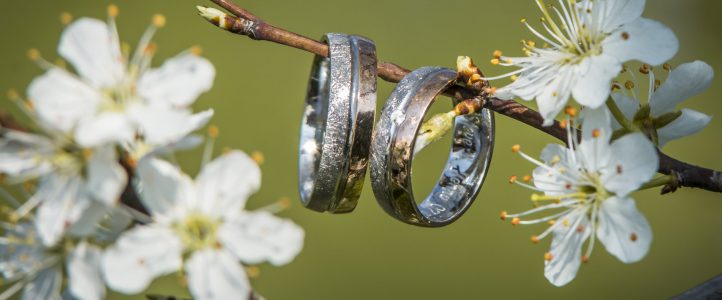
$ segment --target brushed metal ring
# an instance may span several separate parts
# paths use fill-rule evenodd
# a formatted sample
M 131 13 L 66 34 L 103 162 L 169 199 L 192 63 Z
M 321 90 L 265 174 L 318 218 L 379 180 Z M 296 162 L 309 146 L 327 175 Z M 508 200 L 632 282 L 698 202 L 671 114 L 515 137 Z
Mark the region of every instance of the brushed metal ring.
M 300 137 L 299 154 L 299 188 L 301 200 L 305 207 L 320 212 L 343 213 L 351 212 L 356 206 L 362 189 L 369 158 L 369 152 L 376 107 L 376 89 L 377 67 L 376 51 L 374 43 L 370 40 L 360 36 L 332 33 L 323 36 L 323 41 L 329 44 L 329 57 L 315 56 L 306 98 Z
M 418 206 L 413 194 L 411 175 L 413 152 L 418 131 L 428 110 L 438 95 L 444 90 L 455 83 L 458 74 L 450 69 L 435 67 L 426 67 L 414 71 L 404 77 L 392 93 L 385 104 L 374 133 L 371 150 L 371 180 L 374 193 L 379 204 L 388 214 L 405 223 L 426 227 L 440 227 L 450 224 L 463 215 L 479 193 L 488 170 L 492 155 L 494 139 L 494 116 L 487 108 L 477 113 L 456 117 L 451 149 L 443 173 L 431 193 Z

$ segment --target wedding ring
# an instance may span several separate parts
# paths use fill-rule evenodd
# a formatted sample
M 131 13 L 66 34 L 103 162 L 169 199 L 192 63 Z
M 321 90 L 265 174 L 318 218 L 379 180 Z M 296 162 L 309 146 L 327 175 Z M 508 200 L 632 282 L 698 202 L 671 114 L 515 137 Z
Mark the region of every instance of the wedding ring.
M 436 96 L 455 82 L 458 73 L 450 69 L 434 67 L 426 67 L 411 72 L 399 83 L 386 102 L 376 127 L 371 146 L 371 178 L 373 190 L 379 204 L 388 214 L 401 221 L 418 226 L 431 227 L 439 227 L 447 225 L 455 221 L 468 209 L 480 190 L 487 172 L 492 155 L 494 136 L 494 116 L 487 108 L 477 113 L 456 117 L 451 150 L 442 175 L 431 193 L 418 206 L 413 194 L 411 175 L 413 152 L 418 131 L 428 110 L 433 103 Z
M 376 106 L 376 52 L 374 42 L 359 36 L 330 33 L 324 36 L 323 41 L 329 44 L 329 58 L 315 56 L 306 98 L 301 133 L 299 151 L 299 187 L 302 203 L 308 208 L 320 212 L 343 213 L 350 212 L 355 208 L 363 186 L 367 167 Z

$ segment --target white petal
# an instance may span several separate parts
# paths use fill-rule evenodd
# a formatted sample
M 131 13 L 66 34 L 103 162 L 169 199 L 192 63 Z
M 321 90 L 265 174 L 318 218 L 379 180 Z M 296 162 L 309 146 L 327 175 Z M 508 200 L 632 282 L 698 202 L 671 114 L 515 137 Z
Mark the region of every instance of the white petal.
M 650 105 L 652 116 L 657 117 L 666 113 L 672 112 L 678 104 L 687 99 L 697 95 L 707 90 L 710 86 L 714 77 L 714 71 L 711 66 L 704 62 L 700 61 L 696 61 L 691 63 L 682 64 L 671 72 L 665 82 L 657 90 L 651 98 Z
M 22 300 L 36 300 L 40 299 L 47 300 L 61 300 L 62 274 L 60 267 L 54 267 L 41 271 L 33 281 L 27 284 L 25 288 L 23 289 Z
M 87 81 L 97 87 L 109 87 L 119 82 L 124 75 L 123 65 L 123 61 L 117 36 L 106 23 L 96 19 L 85 18 L 81 18 L 68 26 L 62 34 L 60 43 L 58 49 L 59 54 L 71 63 L 82 77 Z
M 560 69 L 559 73 L 541 92 L 536 98 L 537 103 L 540 113 L 544 119 L 544 126 L 551 126 L 557 115 L 566 104 L 571 93 L 571 87 L 576 79 L 574 78 L 573 69 L 569 67 Z
M 127 183 L 127 176 L 125 171 L 122 166 L 118 163 L 115 150 L 112 146 L 108 146 L 100 148 L 96 148 L 92 155 L 87 165 L 87 182 L 86 187 L 95 200 L 97 200 L 108 206 L 113 206 L 119 198 Z
M 217 158 L 203 167 L 196 180 L 197 190 L 198 191 L 197 206 L 204 212 L 211 215 L 218 216 L 239 212 L 245 206 L 247 198 L 258 190 L 261 184 L 261 171 L 257 164 L 249 157 L 244 153 L 240 151 L 231 151 Z
M 677 38 L 671 30 L 663 24 L 653 20 L 640 18 L 636 21 L 624 25 L 605 39 L 602 46 L 604 54 L 617 58 L 621 62 L 625 62 L 631 60 L 638 60 L 653 65 L 659 65 L 672 58 L 676 53 L 679 47 L 679 43 Z
M 565 285 L 574 279 L 582 261 L 581 253 L 583 244 L 590 235 L 591 231 L 590 223 L 586 215 L 586 208 L 581 208 L 571 212 L 557 221 L 557 224 L 553 232 L 553 238 L 550 250 L 552 256 L 550 261 L 545 261 L 545 276 L 554 286 L 561 286 Z M 568 222 L 568 226 L 563 225 Z
M 607 55 L 594 55 L 586 59 L 577 67 L 578 77 L 572 91 L 573 97 L 578 103 L 591 108 L 597 108 L 604 105 L 609 96 L 611 89 L 612 81 L 619 73 L 622 69 L 621 62 L 615 58 Z
M 205 125 L 213 114 L 212 109 L 196 114 L 192 114 L 189 110 L 183 109 L 171 109 L 158 106 L 134 105 L 128 111 L 130 118 L 138 125 L 146 143 L 152 145 L 163 146 L 177 142 L 192 132 Z
M 78 220 L 76 220 L 68 230 L 66 234 L 75 237 L 88 237 L 94 234 L 98 233 L 98 225 L 112 208 L 103 203 L 96 201 L 91 201 Z
M 659 165 L 659 159 L 654 145 L 641 133 L 632 133 L 624 136 L 614 141 L 611 146 L 612 157 L 608 164 L 601 169 L 603 183 L 605 188 L 610 191 L 615 192 L 618 196 L 623 197 L 636 190 L 645 183 L 649 181 L 655 175 Z
M 195 299 L 204 300 L 229 299 L 245 299 L 249 298 L 251 292 L 251 288 L 244 270 L 234 257 L 225 251 L 208 249 L 195 252 L 186 263 L 185 269 L 188 277 L 189 287 L 191 293 Z
M 54 152 L 54 147 L 51 141 L 42 136 L 11 130 L 3 130 L 0 134 L 0 172 L 13 177 L 33 177 L 41 175 L 51 171 L 52 166 L 47 160 Z
M 109 143 L 116 143 L 121 144 L 130 141 L 134 138 L 135 132 L 129 119 L 125 114 L 117 112 L 104 112 L 99 114 L 87 117 L 79 120 L 75 135 L 76 141 L 81 145 L 85 147 L 94 147 Z
M 107 249 L 102 258 L 102 270 L 108 287 L 116 291 L 127 294 L 136 294 L 146 289 L 151 281 L 157 277 L 171 273 L 180 269 L 182 264 L 182 246 L 181 242 L 171 229 L 157 225 L 139 226 L 123 234 L 114 245 Z
M 150 211 L 154 219 L 161 221 L 169 221 L 179 217 L 179 213 L 182 213 L 187 206 L 195 196 L 193 181 L 177 167 L 165 161 L 152 157 L 147 157 L 138 164 L 137 171 L 141 186 L 140 196 L 143 203 Z
M 608 252 L 615 256 L 621 261 L 625 263 L 632 263 L 640 260 L 648 253 L 652 240 L 652 234 L 650 226 L 646 219 L 638 210 L 633 199 L 613 197 L 603 201 L 599 213 L 599 221 L 597 231 L 597 237 L 605 246 Z
M 267 261 L 274 265 L 281 265 L 286 264 L 293 260 L 301 250 L 303 246 L 304 232 L 302 228 L 289 220 L 276 217 L 267 212 L 255 212 L 253 213 L 244 213 L 224 223 L 219 229 L 218 234 L 222 244 L 245 263 L 250 264 L 255 264 Z
M 627 120 L 633 120 L 635 114 L 639 111 L 640 107 L 640 102 L 635 98 L 629 96 L 624 93 L 612 93 L 611 97 Z M 613 120 L 612 123 L 613 130 L 621 129 L 621 125 L 615 120 Z
M 39 197 L 41 202 L 39 206 L 35 220 L 35 225 L 41 239 L 46 246 L 53 246 L 58 242 L 66 230 L 79 220 L 84 211 L 90 206 L 91 201 L 88 197 L 83 188 L 83 182 L 79 175 L 75 175 L 72 177 L 55 174 L 51 174 L 42 179 L 38 189 L 33 198 Z
M 596 4 L 594 8 L 604 9 L 601 15 L 603 22 L 601 28 L 606 32 L 612 32 L 620 26 L 636 20 L 641 17 L 645 6 L 645 0 L 602 0 Z
M 541 190 L 547 195 L 554 195 L 569 194 L 574 187 L 567 188 L 568 182 L 564 176 L 559 176 L 559 172 L 550 171 L 547 167 L 538 167 L 533 171 L 534 185 Z M 549 165 L 554 160 L 559 159 L 560 165 L 559 163 L 551 168 L 556 169 L 568 164 L 574 165 L 570 161 L 569 150 L 563 146 L 558 144 L 548 144 L 541 153 L 541 159 Z
M 68 257 L 66 265 L 68 276 L 68 285 L 69 291 L 75 298 L 85 300 L 100 300 L 105 298 L 105 286 L 102 280 L 100 269 L 101 251 L 97 246 L 90 245 L 86 242 L 82 242 L 75 247 Z
M 94 114 L 103 97 L 99 92 L 81 81 L 66 71 L 58 69 L 53 69 L 34 79 L 27 89 L 29 100 L 32 104 L 40 122 L 45 126 L 53 130 L 61 131 L 67 133 L 71 132 L 81 118 Z
M 211 87 L 215 76 L 215 70 L 212 64 L 207 60 L 194 54 L 182 54 L 166 61 L 160 68 L 144 73 L 138 83 L 138 92 L 140 96 L 153 105 L 158 105 L 166 107 L 186 107 L 193 103 L 201 93 L 208 91 Z
M 692 135 L 697 133 L 706 127 L 711 121 L 711 117 L 702 113 L 688 109 L 682 109 L 682 115 L 671 123 L 657 130 L 659 141 L 659 148 L 663 147 L 669 141 Z
M 611 158 L 611 153 L 609 143 L 612 134 L 610 116 L 606 107 L 601 107 L 597 109 L 584 109 L 585 116 L 582 125 L 582 140 L 576 153 L 581 157 L 582 166 L 589 172 L 596 172 L 601 168 L 608 165 Z

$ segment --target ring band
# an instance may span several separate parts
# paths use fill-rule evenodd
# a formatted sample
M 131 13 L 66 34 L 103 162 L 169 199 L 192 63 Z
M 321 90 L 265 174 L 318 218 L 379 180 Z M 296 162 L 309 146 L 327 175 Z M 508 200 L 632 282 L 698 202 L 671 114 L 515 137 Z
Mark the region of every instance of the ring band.
M 376 106 L 376 88 L 377 66 L 375 45 L 371 40 L 358 36 L 333 33 L 328 33 L 322 39 L 329 44 L 329 58 L 315 56 L 305 104 L 299 150 L 299 187 L 302 203 L 308 208 L 320 212 L 343 213 L 350 212 L 355 208 L 363 186 L 367 167 Z
M 480 190 L 487 172 L 492 155 L 494 136 L 494 116 L 487 108 L 478 113 L 456 117 L 451 151 L 442 175 L 430 195 L 419 205 L 415 202 L 411 181 L 411 170 L 413 151 L 418 131 L 429 108 L 440 93 L 455 82 L 458 73 L 450 69 L 434 67 L 426 67 L 414 71 L 403 78 L 386 102 L 373 137 L 371 151 L 371 178 L 373 190 L 379 204 L 388 214 L 401 221 L 414 225 L 426 227 L 439 227 L 447 225 L 455 221 L 468 209 Z

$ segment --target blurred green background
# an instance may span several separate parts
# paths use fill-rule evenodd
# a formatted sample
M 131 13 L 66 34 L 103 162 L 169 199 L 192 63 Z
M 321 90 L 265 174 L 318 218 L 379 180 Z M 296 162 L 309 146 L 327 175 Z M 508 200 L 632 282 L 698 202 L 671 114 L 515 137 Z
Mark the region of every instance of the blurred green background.
M 638 205 L 653 226 L 654 240 L 650 254 L 641 262 L 627 266 L 606 253 L 602 246 L 596 247 L 590 263 L 582 267 L 576 279 L 566 287 L 556 289 L 543 277 L 543 254 L 548 248 L 548 239 L 539 245 L 530 244 L 529 237 L 544 230 L 543 226 L 512 227 L 498 218 L 500 210 L 519 211 L 529 209 L 529 191 L 506 183 L 509 176 L 531 173 L 532 166 L 507 150 L 518 142 L 534 155 L 553 139 L 503 116 L 497 116 L 497 147 L 489 177 L 475 204 L 462 219 L 448 227 L 437 229 L 416 228 L 401 223 L 385 215 L 375 202 L 368 183 L 356 212 L 348 215 L 319 214 L 305 209 L 298 203 L 296 170 L 299 123 L 312 56 L 305 52 L 265 42 L 257 42 L 216 29 L 196 15 L 195 4 L 211 4 L 202 0 L 118 0 L 120 40 L 135 44 L 154 13 L 165 13 L 169 23 L 155 38 L 160 50 L 154 65 L 193 45 L 200 45 L 217 70 L 216 86 L 196 103 L 197 110 L 213 107 L 217 112 L 212 122 L 222 130 L 216 149 L 229 147 L 265 153 L 262 190 L 251 198 L 250 207 L 261 207 L 285 196 L 293 198 L 293 207 L 281 213 L 306 229 L 305 248 L 293 263 L 284 267 L 260 266 L 260 276 L 252 281 L 258 292 L 271 299 L 397 299 L 560 298 L 613 299 L 669 298 L 722 272 L 722 197 L 718 194 L 688 189 L 661 198 L 655 190 L 635 194 Z M 345 32 L 365 35 L 376 41 L 380 58 L 412 69 L 428 65 L 454 66 L 457 55 L 472 55 L 487 74 L 499 74 L 509 70 L 492 67 L 486 62 L 497 48 L 511 55 L 520 55 L 519 40 L 531 37 L 519 22 L 520 17 L 538 17 L 533 1 L 449 0 L 350 1 L 346 0 L 262 1 L 238 0 L 241 5 L 273 24 L 316 38 L 327 32 Z M 107 1 L 87 0 L 6 1 L 0 20 L 0 90 L 15 88 L 21 91 L 42 71 L 25 58 L 28 48 L 38 48 L 51 62 L 57 58 L 56 48 L 62 28 L 58 18 L 62 12 L 105 19 Z M 708 0 L 649 0 L 645 16 L 662 21 L 676 32 L 681 42 L 680 52 L 671 62 L 675 65 L 697 59 L 706 61 L 721 71 L 722 1 Z M 684 104 L 717 117 L 703 133 L 668 145 L 664 151 L 685 161 L 722 170 L 722 81 L 717 77 L 710 91 Z M 444 164 L 448 143 L 433 146 L 415 161 L 415 192 L 428 193 Z M 188 295 L 173 276 L 159 280 L 151 287 L 150 293 Z M 179 158 L 188 173 L 198 172 L 199 150 L 180 153 Z M 380 106 L 394 85 L 380 81 Z M 0 108 L 18 114 L 9 101 L 3 101 Z M 436 105 L 438 111 L 449 108 L 446 99 Z M 114 294 L 111 299 L 143 299 Z

